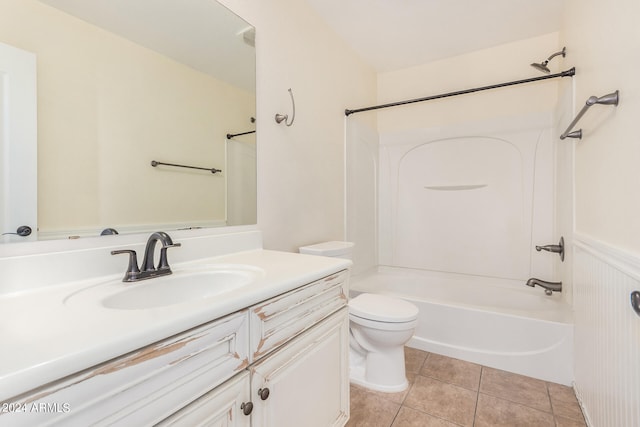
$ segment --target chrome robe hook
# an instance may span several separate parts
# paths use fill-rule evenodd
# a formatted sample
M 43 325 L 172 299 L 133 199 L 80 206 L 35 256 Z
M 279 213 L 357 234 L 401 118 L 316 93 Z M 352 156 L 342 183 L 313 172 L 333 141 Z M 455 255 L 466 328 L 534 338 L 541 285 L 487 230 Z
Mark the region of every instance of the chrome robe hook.
M 294 123 L 295 117 L 295 103 L 293 95 L 292 90 L 290 87 L 288 90 L 290 94 L 292 103 L 293 110 L 291 120 L 289 123 L 288 118 L 288 114 L 283 115 L 281 114 L 276 114 L 275 117 L 275 121 L 279 124 L 284 121 L 286 125 L 286 126 L 290 126 Z

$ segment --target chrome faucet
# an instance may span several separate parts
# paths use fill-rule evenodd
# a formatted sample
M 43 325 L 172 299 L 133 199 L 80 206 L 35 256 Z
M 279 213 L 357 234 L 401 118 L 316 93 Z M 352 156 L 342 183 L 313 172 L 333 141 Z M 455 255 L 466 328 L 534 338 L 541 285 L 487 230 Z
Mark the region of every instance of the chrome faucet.
M 562 292 L 562 282 L 550 282 L 542 280 L 535 278 L 530 278 L 526 283 L 527 286 L 534 287 L 537 285 L 545 289 L 545 294 L 550 296 L 554 292 Z
M 559 242 L 557 245 L 553 245 L 535 246 L 536 251 L 540 252 L 542 250 L 554 253 L 558 253 L 561 259 L 561 261 L 564 261 L 564 239 L 565 238 L 561 237 Z
M 170 274 L 172 273 L 167 258 L 167 249 L 171 247 L 180 247 L 181 243 L 174 243 L 169 235 L 164 232 L 154 232 L 148 239 L 145 250 L 142 266 L 142 270 L 139 269 L 137 261 L 137 253 L 133 250 L 115 250 L 110 253 L 113 255 L 125 253 L 129 255 L 129 263 L 122 282 L 132 282 Z M 154 266 L 154 260 L 155 246 L 158 241 L 162 244 L 158 266 Z

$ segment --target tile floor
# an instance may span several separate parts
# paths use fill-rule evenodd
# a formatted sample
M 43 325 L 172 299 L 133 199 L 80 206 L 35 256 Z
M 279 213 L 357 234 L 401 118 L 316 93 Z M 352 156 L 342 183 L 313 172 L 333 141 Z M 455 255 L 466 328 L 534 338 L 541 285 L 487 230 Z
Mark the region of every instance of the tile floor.
M 492 427 L 502 426 L 563 427 L 586 426 L 583 416 L 572 388 L 527 377 L 447 357 L 406 347 L 405 355 L 407 376 L 410 384 L 406 391 L 399 393 L 380 393 L 351 384 L 351 417 L 346 427 L 453 427 L 457 426 Z

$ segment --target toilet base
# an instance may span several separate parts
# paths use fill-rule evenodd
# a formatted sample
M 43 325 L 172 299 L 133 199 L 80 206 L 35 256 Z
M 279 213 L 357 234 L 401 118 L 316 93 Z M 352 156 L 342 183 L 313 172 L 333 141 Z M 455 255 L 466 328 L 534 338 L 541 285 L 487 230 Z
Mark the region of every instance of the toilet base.
M 408 381 L 405 379 L 402 383 L 395 385 L 386 385 L 374 384 L 366 381 L 365 376 L 365 372 L 364 367 L 350 367 L 350 383 L 367 388 L 373 390 L 383 392 L 392 393 L 405 391 L 408 387 Z
M 406 376 L 404 362 L 404 346 L 388 349 L 383 353 L 370 352 L 363 354 L 363 350 L 351 336 L 349 358 L 350 356 L 349 369 L 350 372 L 349 377 L 351 383 L 373 390 L 390 393 L 405 391 L 408 387 L 408 382 Z

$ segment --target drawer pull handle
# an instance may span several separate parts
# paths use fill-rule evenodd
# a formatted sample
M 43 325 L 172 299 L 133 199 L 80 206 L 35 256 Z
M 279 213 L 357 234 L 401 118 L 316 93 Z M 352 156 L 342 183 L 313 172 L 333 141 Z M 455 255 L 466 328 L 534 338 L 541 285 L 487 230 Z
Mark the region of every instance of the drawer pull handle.
M 243 412 L 244 415 L 250 415 L 252 411 L 253 407 L 253 403 L 251 402 L 247 402 L 241 404 L 240 408 Z
M 260 397 L 262 400 L 266 400 L 269 397 L 270 391 L 269 389 L 265 387 L 258 390 L 258 393 Z

